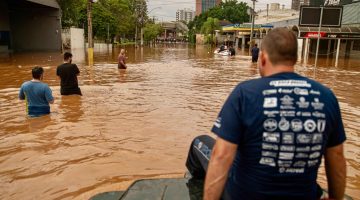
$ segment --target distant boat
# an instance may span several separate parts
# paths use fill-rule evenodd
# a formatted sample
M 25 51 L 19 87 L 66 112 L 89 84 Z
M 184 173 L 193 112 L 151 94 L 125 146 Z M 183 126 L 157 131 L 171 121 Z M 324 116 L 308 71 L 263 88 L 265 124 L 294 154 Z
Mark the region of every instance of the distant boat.
M 214 52 L 215 55 L 226 56 L 230 56 L 231 54 L 232 53 L 228 50 L 225 50 L 220 52 L 219 53 L 220 49 L 216 49 Z

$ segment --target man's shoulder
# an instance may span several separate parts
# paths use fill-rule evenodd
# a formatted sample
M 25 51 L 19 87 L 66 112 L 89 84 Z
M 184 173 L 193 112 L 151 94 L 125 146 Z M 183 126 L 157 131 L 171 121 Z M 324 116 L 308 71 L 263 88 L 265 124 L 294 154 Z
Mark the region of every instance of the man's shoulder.
M 57 67 L 59 69 L 71 67 L 76 66 L 76 64 L 68 63 L 64 63 L 60 65 Z
M 237 88 L 241 89 L 252 88 L 255 86 L 258 86 L 266 84 L 266 82 L 269 82 L 263 78 L 254 78 L 256 79 L 252 79 L 240 82 L 237 87 Z
M 264 77 L 252 79 L 239 83 L 238 86 L 239 88 L 244 89 L 249 88 L 254 89 L 258 87 L 262 87 L 266 86 L 267 87 L 271 85 L 272 83 L 275 84 L 277 83 L 273 83 L 273 81 L 277 82 L 281 81 L 285 83 L 282 84 L 286 84 L 286 81 L 291 81 L 293 80 L 298 81 L 302 81 L 307 83 L 309 87 L 317 89 L 327 93 L 332 93 L 331 89 L 327 87 L 319 82 L 315 80 L 296 74 L 296 77 L 291 78 L 287 77 L 288 78 L 276 77 Z
M 26 87 L 32 83 L 31 81 L 27 81 L 25 82 L 21 85 L 21 89 L 22 88 Z

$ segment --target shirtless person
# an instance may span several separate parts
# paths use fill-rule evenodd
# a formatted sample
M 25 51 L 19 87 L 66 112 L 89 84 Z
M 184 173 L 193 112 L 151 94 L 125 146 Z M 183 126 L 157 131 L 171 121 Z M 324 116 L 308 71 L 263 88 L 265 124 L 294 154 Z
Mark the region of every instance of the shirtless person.
M 122 48 L 118 57 L 118 68 L 121 69 L 127 69 L 126 60 L 125 54 L 125 50 L 123 49 Z

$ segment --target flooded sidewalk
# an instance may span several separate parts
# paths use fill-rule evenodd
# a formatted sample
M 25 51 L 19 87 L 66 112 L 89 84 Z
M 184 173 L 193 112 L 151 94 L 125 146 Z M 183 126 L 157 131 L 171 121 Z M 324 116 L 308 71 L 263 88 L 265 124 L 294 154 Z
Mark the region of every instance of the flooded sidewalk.
M 239 82 L 259 77 L 257 66 L 251 64 L 251 58 L 246 56 L 246 52 L 233 58 L 212 55 L 213 50 L 202 46 L 192 46 L 176 44 L 165 44 L 152 48 L 142 48 L 126 47 L 128 59 L 128 67 L 126 71 L 117 69 L 117 59 L 120 49 L 101 45 L 95 46 L 95 66 L 87 66 L 85 52 L 74 51 L 74 63 L 78 65 L 81 72 L 79 83 L 83 93 L 82 97 L 71 96 L 67 97 L 60 97 L 59 81 L 56 76 L 56 66 L 62 63 L 62 55 L 58 53 L 22 53 L 0 56 L 0 138 L 0 199 L 87 199 L 95 194 L 106 191 L 123 190 L 132 182 L 138 179 L 164 177 L 182 177 L 186 171 L 185 161 L 191 140 L 199 134 L 209 134 L 214 120 L 228 95 Z M 317 80 L 331 88 L 339 99 L 348 139 L 345 146 L 348 168 L 347 194 L 360 198 L 360 67 L 360 59 L 340 63 L 338 68 L 325 66 L 330 63 L 320 59 L 320 66 L 316 69 L 299 65 L 295 68 L 297 72 Z M 45 117 L 30 119 L 25 115 L 25 103 L 18 100 L 18 89 L 23 82 L 31 79 L 31 68 L 37 64 L 45 68 L 44 82 L 49 84 L 55 98 L 55 104 L 51 106 L 52 114 Z M 326 181 L 323 168 L 321 168 L 319 180 L 323 185 Z

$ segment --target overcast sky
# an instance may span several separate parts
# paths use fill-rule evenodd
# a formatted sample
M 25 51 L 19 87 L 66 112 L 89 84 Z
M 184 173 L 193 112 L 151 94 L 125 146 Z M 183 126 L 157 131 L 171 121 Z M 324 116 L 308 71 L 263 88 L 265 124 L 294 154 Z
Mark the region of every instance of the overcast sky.
M 149 16 L 154 16 L 159 20 L 168 21 L 172 21 L 176 20 L 176 11 L 179 9 L 189 8 L 194 10 L 195 12 L 195 4 L 196 0 L 148 0 L 148 11 L 150 12 Z M 271 3 L 277 3 L 284 4 L 286 8 L 290 8 L 291 4 L 291 0 L 258 0 L 256 4 L 256 10 L 261 9 L 266 9 L 266 4 Z M 243 0 L 243 1 L 248 3 L 248 5 L 252 5 L 251 0 Z M 162 8 L 157 8 L 160 7 Z

